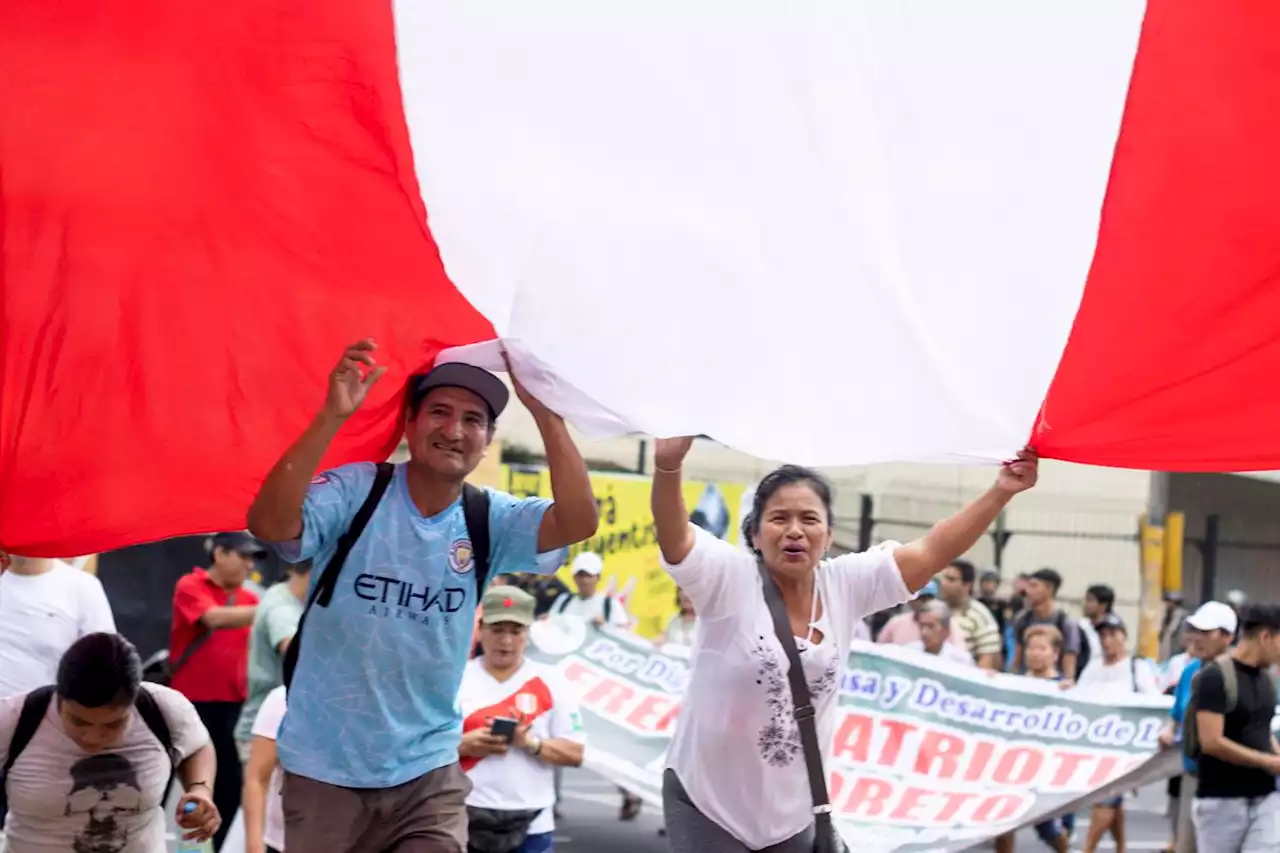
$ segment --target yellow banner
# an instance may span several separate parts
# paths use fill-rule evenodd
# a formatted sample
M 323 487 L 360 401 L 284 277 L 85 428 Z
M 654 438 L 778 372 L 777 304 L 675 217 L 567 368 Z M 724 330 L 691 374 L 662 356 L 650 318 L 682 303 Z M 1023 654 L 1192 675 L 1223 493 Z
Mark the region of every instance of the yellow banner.
M 677 612 L 675 584 L 662 568 L 650 508 L 650 479 L 639 475 L 592 472 L 591 479 L 601 518 L 596 536 L 571 548 L 558 576 L 572 589 L 573 585 L 569 564 L 582 549 L 600 553 L 604 564 L 601 587 L 624 605 L 638 634 L 651 639 L 661 637 L 670 618 Z M 691 481 L 684 483 L 684 497 L 695 524 L 734 544 L 740 543 L 741 503 L 747 484 Z M 502 465 L 502 480 L 505 491 L 518 496 L 551 496 L 550 475 L 545 467 Z

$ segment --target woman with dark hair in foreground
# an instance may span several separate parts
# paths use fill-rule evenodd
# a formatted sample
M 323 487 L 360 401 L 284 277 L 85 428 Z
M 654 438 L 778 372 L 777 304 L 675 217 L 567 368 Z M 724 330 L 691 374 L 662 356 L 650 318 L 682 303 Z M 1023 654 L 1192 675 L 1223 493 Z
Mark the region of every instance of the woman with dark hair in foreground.
M 177 692 L 157 684 L 141 682 L 142 663 L 134 646 L 116 633 L 92 633 L 71 644 L 58 665 L 56 684 L 0 700 L 0 760 L 5 768 L 4 787 L 8 805 L 7 848 L 10 853 L 60 853 L 107 850 L 117 853 L 151 853 L 165 849 L 164 798 L 177 761 L 176 776 L 184 793 L 178 804 L 177 822 L 190 838 L 209 839 L 221 823 L 211 798 L 216 759 L 207 732 L 190 702 Z
M 778 587 L 805 672 L 822 748 L 830 742 L 837 688 L 857 622 L 868 614 L 901 603 L 974 545 L 1014 495 L 1035 485 L 1039 460 L 1028 450 L 1002 466 L 993 486 L 970 505 L 908 544 L 886 543 L 867 552 L 825 559 L 833 534 L 832 494 L 826 479 L 812 470 L 787 464 L 760 481 L 745 528 L 754 556 L 691 525 L 683 497 L 681 467 L 694 439 L 687 437 L 656 441 L 652 505 L 658 541 L 667 570 L 692 601 L 700 621 L 692 652 L 692 670 L 664 776 L 664 806 L 667 831 L 674 853 L 813 853 L 815 842 L 813 805 L 787 675 L 790 669 L 765 600 L 759 562 Z

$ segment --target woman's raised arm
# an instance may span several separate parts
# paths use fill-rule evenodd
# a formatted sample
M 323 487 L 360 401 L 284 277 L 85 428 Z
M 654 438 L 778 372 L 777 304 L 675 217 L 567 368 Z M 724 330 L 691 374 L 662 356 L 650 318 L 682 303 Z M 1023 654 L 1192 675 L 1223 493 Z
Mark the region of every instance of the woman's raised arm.
M 678 565 L 687 557 L 694 544 L 694 535 L 683 496 L 682 464 L 695 439 L 687 437 L 656 439 L 654 445 L 654 471 L 651 495 L 651 507 L 659 546 L 664 560 L 670 565 Z

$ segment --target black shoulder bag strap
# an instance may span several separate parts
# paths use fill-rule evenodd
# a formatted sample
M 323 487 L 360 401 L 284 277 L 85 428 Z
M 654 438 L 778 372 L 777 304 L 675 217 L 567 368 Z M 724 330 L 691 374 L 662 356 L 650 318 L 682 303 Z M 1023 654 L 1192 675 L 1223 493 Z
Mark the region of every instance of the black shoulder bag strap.
M 356 514 L 347 530 L 339 539 L 334 555 L 325 566 L 309 597 L 293 637 L 287 647 L 283 662 L 283 682 L 287 690 L 291 684 L 299 655 L 306 615 L 313 606 L 327 607 L 331 600 L 338 578 L 350 552 L 364 531 L 393 477 L 394 465 L 379 462 L 370 492 Z
M 780 590 L 764 565 L 761 561 L 758 565 L 764 597 L 769 610 L 777 637 L 789 662 L 788 677 L 794 708 L 794 713 L 806 765 L 813 804 L 816 835 L 814 853 L 840 853 L 848 849 L 837 833 L 832 821 L 831 808 L 816 725 L 815 712 L 801 661 Z
M 37 688 L 28 693 L 24 700 L 19 717 L 9 743 L 6 758 L 0 771 L 0 826 L 3 826 L 7 810 L 7 800 L 5 779 L 17 759 L 33 738 L 47 712 L 55 690 L 54 686 L 50 685 Z
M 135 699 L 135 707 L 144 722 L 163 748 L 170 761 L 171 770 L 161 803 L 167 802 L 179 764 L 179 756 L 175 748 L 170 728 L 161 709 L 144 683 Z
M 485 586 L 490 568 L 490 540 L 489 517 L 490 501 L 486 490 L 464 482 L 462 497 L 464 520 L 472 546 L 477 594 L 477 603 L 484 594 Z

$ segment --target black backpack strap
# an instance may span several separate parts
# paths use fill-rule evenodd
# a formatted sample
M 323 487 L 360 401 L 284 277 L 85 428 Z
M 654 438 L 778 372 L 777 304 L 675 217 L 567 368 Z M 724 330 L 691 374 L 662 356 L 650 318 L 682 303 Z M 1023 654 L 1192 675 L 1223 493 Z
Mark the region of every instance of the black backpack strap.
M 177 770 L 179 759 L 168 722 L 158 704 L 147 687 L 143 684 L 135 699 L 135 707 L 143 721 L 162 746 L 170 760 L 171 770 L 161 803 L 167 802 Z
M 291 684 L 299 655 L 306 615 L 314 604 L 325 608 L 329 605 L 341 571 L 352 549 L 363 533 L 394 475 L 394 465 L 384 462 L 378 464 L 370 491 L 348 528 L 339 539 L 334 555 L 324 567 L 311 593 L 298 623 L 297 629 L 287 647 L 283 662 L 283 682 L 287 689 Z
M 611 616 L 613 599 L 611 595 L 606 595 L 602 605 L 604 622 L 607 624 L 611 624 Z
M 171 663 L 168 673 L 170 677 L 189 661 L 194 654 L 206 643 L 211 639 L 214 630 L 207 627 L 202 627 L 202 631 L 190 642 L 179 657 Z
M 491 544 L 490 540 L 489 517 L 490 501 L 486 490 L 464 482 L 462 497 L 464 519 L 472 546 L 477 594 L 477 600 L 483 596 L 490 567 Z
M 55 691 L 54 685 L 47 685 L 35 689 L 28 693 L 24 700 L 20 714 L 10 742 L 7 755 L 0 776 L 7 775 L 18 757 L 29 744 L 48 710 Z
M 763 563 L 759 561 L 758 566 L 764 597 L 770 613 L 776 634 L 789 663 L 788 680 L 811 793 L 816 833 L 815 850 L 824 853 L 841 849 L 843 845 L 838 839 L 832 817 L 832 812 L 816 725 L 816 715 L 800 658 L 780 590 Z M 819 594 L 815 587 L 814 595 Z

